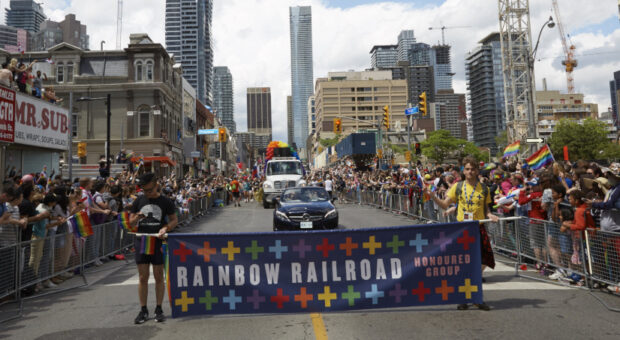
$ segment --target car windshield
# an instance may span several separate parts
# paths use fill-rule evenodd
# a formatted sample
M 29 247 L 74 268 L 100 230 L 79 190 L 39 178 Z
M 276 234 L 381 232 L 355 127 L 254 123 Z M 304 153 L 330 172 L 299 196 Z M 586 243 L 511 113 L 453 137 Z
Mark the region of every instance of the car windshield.
M 330 199 L 326 191 L 322 188 L 313 188 L 303 187 L 301 188 L 296 188 L 288 189 L 282 194 L 281 198 L 281 202 L 291 203 L 312 202 L 326 201 Z
M 277 175 L 286 175 L 290 174 L 295 175 L 302 175 L 302 171 L 300 162 L 296 161 L 284 161 L 280 162 L 269 162 L 267 165 L 267 170 L 266 172 L 268 176 Z

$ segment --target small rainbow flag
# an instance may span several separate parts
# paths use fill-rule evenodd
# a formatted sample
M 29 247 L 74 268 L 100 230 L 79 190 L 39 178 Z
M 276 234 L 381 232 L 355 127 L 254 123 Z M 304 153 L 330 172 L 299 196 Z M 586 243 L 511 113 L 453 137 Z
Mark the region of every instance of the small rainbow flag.
M 517 141 L 509 145 L 504 149 L 504 153 L 502 158 L 504 159 L 517 155 L 519 152 L 520 145 L 520 141 Z
M 129 218 L 129 212 L 125 211 L 118 215 L 118 223 L 120 228 L 125 230 L 126 231 L 131 232 L 135 232 L 137 231 L 137 227 L 133 227 L 130 225 Z
M 155 237 L 147 236 L 142 236 L 141 240 L 140 253 L 142 254 L 149 255 L 153 255 L 155 252 L 156 239 Z
M 87 237 L 93 234 L 92 226 L 90 222 L 89 217 L 86 211 L 83 210 L 70 217 L 68 221 L 74 233 L 79 235 L 81 237 Z
M 527 163 L 532 170 L 537 170 L 555 161 L 548 146 L 549 145 L 544 145 L 544 146 L 528 158 L 526 160 Z

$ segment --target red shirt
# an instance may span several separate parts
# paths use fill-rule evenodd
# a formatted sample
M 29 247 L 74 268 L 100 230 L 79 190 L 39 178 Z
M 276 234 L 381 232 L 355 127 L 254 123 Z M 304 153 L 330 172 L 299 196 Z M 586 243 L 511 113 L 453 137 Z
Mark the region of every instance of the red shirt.
M 531 208 L 528 213 L 528 217 L 542 220 L 546 220 L 546 211 L 542 207 L 542 198 L 543 192 L 533 192 L 528 195 L 525 190 L 520 190 L 519 199 L 518 201 L 520 205 L 524 205 L 531 202 Z

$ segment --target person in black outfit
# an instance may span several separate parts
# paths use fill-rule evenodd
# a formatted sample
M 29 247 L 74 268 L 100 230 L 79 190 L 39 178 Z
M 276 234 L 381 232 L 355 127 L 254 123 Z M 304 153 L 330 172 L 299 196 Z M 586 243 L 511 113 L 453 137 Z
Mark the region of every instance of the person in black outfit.
M 164 297 L 164 256 L 161 248 L 164 235 L 174 229 L 178 223 L 174 204 L 170 199 L 160 194 L 160 188 L 156 176 L 152 173 L 145 173 L 139 179 L 139 185 L 145 194 L 136 199 L 132 206 L 129 224 L 138 226 L 138 233 L 158 234 L 155 244 L 154 254 L 146 254 L 141 251 L 143 237 L 136 237 L 134 245 L 136 250 L 136 262 L 139 274 L 139 283 L 138 290 L 141 306 L 141 310 L 135 320 L 136 324 L 144 323 L 148 318 L 147 304 L 149 271 L 152 264 L 156 286 L 156 299 L 155 320 L 162 323 L 165 319 L 161 305 Z

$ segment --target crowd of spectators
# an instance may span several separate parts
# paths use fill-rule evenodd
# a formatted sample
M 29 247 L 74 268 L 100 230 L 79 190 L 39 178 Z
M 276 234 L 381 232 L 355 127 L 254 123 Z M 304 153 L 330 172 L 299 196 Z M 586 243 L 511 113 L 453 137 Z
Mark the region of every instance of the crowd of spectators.
M 60 103 L 64 99 L 57 97 L 53 86 L 49 85 L 44 88 L 43 86 L 43 82 L 48 80 L 47 75 L 39 71 L 33 72 L 33 66 L 39 62 L 49 62 L 45 61 L 35 60 L 28 64 L 21 62 L 14 58 L 2 64 L 2 69 L 0 69 L 0 85 L 13 89 L 22 93 L 30 95 L 52 103 Z

